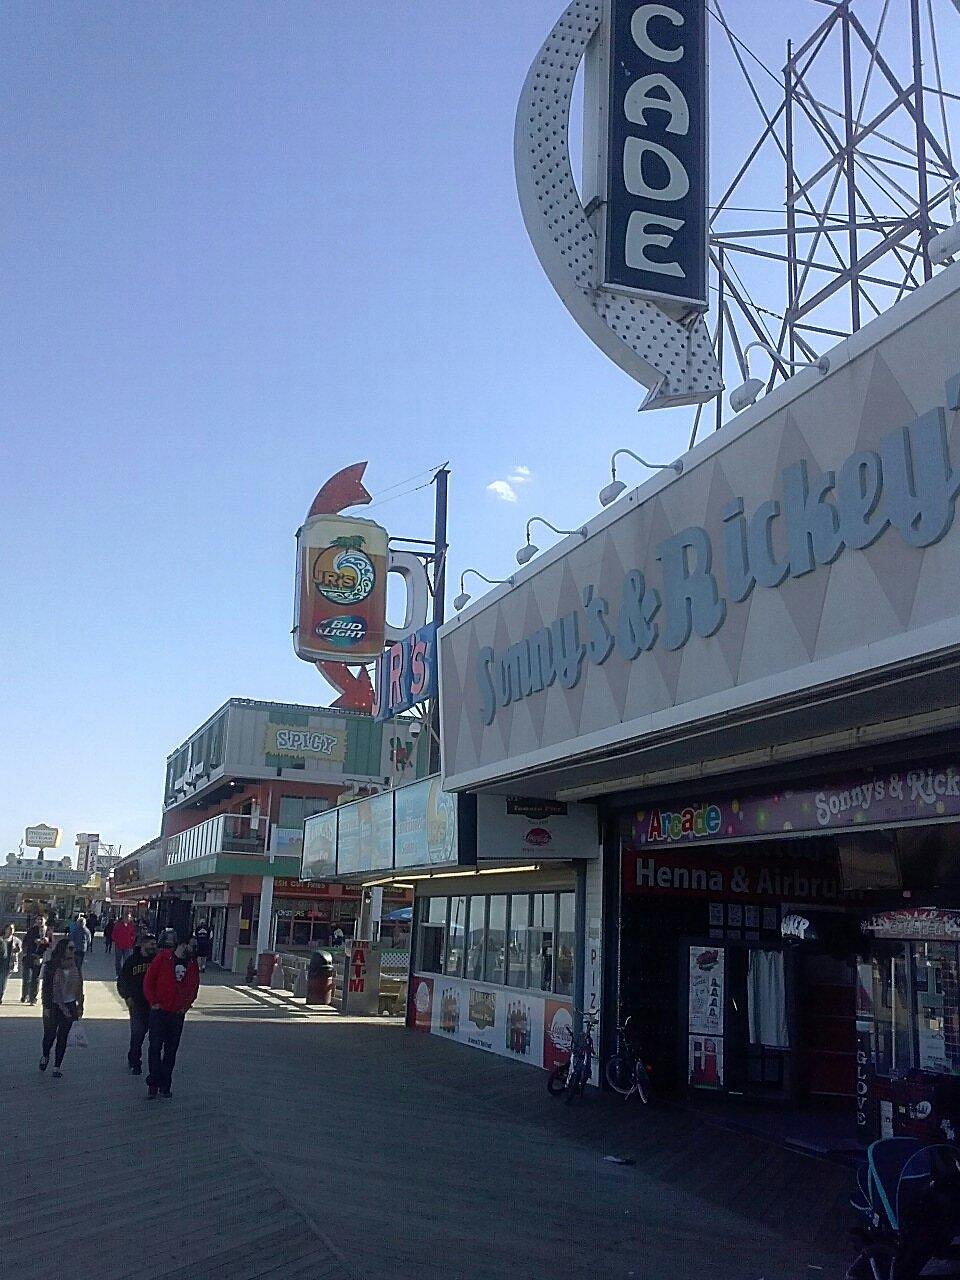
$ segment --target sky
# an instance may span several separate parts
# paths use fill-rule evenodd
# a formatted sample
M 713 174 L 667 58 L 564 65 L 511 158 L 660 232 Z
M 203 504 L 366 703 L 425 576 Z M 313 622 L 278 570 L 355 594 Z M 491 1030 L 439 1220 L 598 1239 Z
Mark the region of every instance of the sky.
M 314 668 L 294 658 L 290 641 L 295 533 L 322 482 L 344 465 L 368 459 L 367 485 L 381 500 L 367 511 L 397 535 L 430 536 L 433 490 L 405 493 L 450 460 L 450 600 L 465 566 L 506 577 L 531 514 L 571 528 L 595 511 L 613 449 L 625 445 L 664 459 L 681 453 L 690 430 L 690 409 L 636 416 L 644 392 L 588 342 L 553 293 L 529 245 L 516 202 L 512 147 L 515 106 L 527 68 L 563 7 L 559 0 L 396 0 L 119 3 L 9 0 L 0 32 L 0 170 L 4 174 L 0 221 L 0 463 L 3 479 L 0 641 L 0 857 L 16 847 L 28 822 L 63 826 L 66 852 L 76 831 L 95 831 L 127 852 L 158 833 L 165 757 L 230 696 L 322 704 L 332 697 Z M 712 68 L 713 187 L 735 168 L 757 128 L 728 52 L 715 40 Z M 824 13 L 812 0 L 726 0 L 725 16 L 777 68 L 787 35 L 804 36 Z

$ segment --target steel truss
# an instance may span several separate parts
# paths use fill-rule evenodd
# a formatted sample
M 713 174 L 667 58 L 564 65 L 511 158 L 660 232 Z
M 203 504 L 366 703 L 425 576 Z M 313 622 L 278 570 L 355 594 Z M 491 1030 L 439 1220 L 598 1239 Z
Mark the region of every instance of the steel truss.
M 713 38 L 726 44 L 763 122 L 763 129 L 710 213 L 710 245 L 713 298 L 711 326 L 718 359 L 728 385 L 749 377 L 744 351 L 752 341 L 772 347 L 767 389 L 791 374 L 791 362 L 811 361 L 930 277 L 929 239 L 956 218 L 955 169 L 949 125 L 960 98 L 943 87 L 942 43 L 937 24 L 960 15 L 960 0 L 815 0 L 831 11 L 799 47 L 788 40 L 785 65 L 779 74 L 766 67 L 728 22 L 720 0 L 707 0 L 715 25 Z M 691 445 L 715 412 L 701 405 L 695 417 Z M 716 400 L 715 427 L 725 419 L 724 396 Z

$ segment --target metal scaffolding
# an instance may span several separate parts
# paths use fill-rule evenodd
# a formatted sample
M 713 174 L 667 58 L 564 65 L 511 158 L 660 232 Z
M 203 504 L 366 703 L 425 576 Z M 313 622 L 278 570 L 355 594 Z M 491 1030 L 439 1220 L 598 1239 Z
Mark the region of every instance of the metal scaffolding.
M 960 0 L 815 0 L 830 7 L 828 15 L 802 44 L 787 43 L 785 64 L 779 74 L 766 66 L 728 22 L 720 0 L 707 0 L 716 31 L 743 76 L 763 129 L 711 210 L 712 331 L 721 368 L 749 377 L 745 349 L 758 341 L 771 349 L 767 389 L 791 374 L 791 363 L 816 362 L 820 354 L 931 277 L 928 240 L 956 218 L 955 168 L 949 128 L 960 97 L 943 88 L 940 25 L 958 19 Z M 711 410 L 699 407 L 690 444 L 709 421 Z M 715 426 L 723 424 L 724 396 L 716 399 Z

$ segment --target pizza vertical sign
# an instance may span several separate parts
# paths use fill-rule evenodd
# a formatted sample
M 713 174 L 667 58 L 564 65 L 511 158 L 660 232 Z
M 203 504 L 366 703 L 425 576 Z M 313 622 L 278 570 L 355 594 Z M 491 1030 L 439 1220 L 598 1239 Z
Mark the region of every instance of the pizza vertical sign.
M 707 215 L 708 193 L 707 152 L 707 0 L 671 0 L 667 3 L 640 3 L 636 0 L 609 0 L 605 139 L 601 142 L 606 179 L 602 201 L 603 285 L 700 310 L 707 308 Z
M 297 576 L 294 633 L 296 656 L 311 662 L 326 660 L 360 664 L 374 660 L 384 648 L 386 620 L 386 585 L 388 562 L 388 536 L 386 530 L 371 520 L 335 515 L 319 515 L 308 520 L 297 534 Z

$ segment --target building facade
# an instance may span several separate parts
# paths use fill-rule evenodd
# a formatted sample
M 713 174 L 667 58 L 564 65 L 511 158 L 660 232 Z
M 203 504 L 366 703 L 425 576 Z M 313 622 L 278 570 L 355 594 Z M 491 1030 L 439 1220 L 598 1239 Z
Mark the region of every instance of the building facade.
M 261 885 L 264 874 L 275 877 L 271 941 L 280 949 L 307 948 L 327 941 L 337 925 L 350 932 L 360 896 L 335 885 L 300 884 L 302 832 L 305 818 L 333 807 L 344 796 L 378 789 L 398 778 L 416 776 L 421 749 L 408 723 L 381 725 L 368 716 L 326 708 L 231 699 L 167 758 L 159 878 L 163 885 L 157 912 L 158 923 L 186 931 L 202 916 L 212 928 L 215 962 L 242 971 L 256 947 Z
M 952 266 L 829 353 L 829 370 L 805 369 L 692 450 L 679 475 L 668 469 L 618 501 L 443 628 L 439 644 L 444 784 L 447 791 L 597 805 L 602 826 L 602 1048 L 619 1020 L 632 1016 L 660 1087 L 709 1106 L 768 1104 L 803 1128 L 815 1112 L 821 1146 L 874 1132 L 954 1131 L 960 1076 L 960 779 L 957 740 L 960 711 L 960 367 L 952 336 L 960 319 L 960 267 Z

